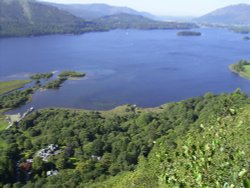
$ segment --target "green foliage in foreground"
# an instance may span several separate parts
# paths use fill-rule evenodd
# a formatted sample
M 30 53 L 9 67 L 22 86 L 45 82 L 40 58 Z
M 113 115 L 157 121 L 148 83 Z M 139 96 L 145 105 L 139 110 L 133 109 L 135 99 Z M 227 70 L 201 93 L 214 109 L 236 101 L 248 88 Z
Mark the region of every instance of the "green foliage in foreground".
M 92 112 L 69 110 L 51 109 L 36 111 L 28 116 L 16 127 L 1 132 L 0 135 L 9 146 L 0 152 L 0 186 L 13 184 L 15 186 L 22 185 L 26 187 L 144 187 L 224 187 L 233 185 L 240 187 L 249 180 L 250 149 L 249 144 L 249 130 L 250 118 L 248 114 L 250 110 L 249 99 L 238 91 L 231 94 L 224 94 L 217 96 L 210 94 L 200 97 L 166 105 L 161 111 L 155 111 L 147 112 L 143 110 L 139 111 L 129 107 L 126 114 L 116 114 L 105 116 L 98 112 Z M 55 156 L 50 157 L 48 161 L 44 162 L 35 157 L 35 153 L 50 144 L 58 144 L 62 152 Z M 27 181 L 25 172 L 19 170 L 19 177 L 15 168 L 17 160 L 24 161 L 28 158 L 36 158 L 33 166 L 33 172 Z M 46 171 L 57 168 L 60 174 L 50 177 L 46 177 Z
M 83 77 L 87 74 L 83 73 L 74 71 L 62 71 L 58 76 L 61 78 L 76 77 Z
M 10 81 L 0 81 L 0 95 L 7 93 L 22 87 L 26 84 L 30 82 L 30 80 L 14 80 Z
M 5 119 L 5 116 L 3 114 L 5 110 L 4 109 L 0 109 L 0 131 L 4 130 L 8 125 L 8 124 Z M 1 146 L 1 138 L 0 140 L 0 148 Z
M 183 134 L 180 133 L 180 125 L 159 139 L 147 159 L 142 159 L 135 172 L 127 172 L 111 178 L 103 182 L 91 184 L 87 187 L 94 188 L 104 188 L 117 187 L 121 188 L 132 187 L 161 187 L 165 188 L 180 187 L 250 187 L 250 126 L 250 106 L 248 105 L 243 108 L 235 108 L 230 105 L 229 113 L 222 115 L 212 117 L 208 114 L 208 119 L 204 121 L 199 126 L 195 126 Z

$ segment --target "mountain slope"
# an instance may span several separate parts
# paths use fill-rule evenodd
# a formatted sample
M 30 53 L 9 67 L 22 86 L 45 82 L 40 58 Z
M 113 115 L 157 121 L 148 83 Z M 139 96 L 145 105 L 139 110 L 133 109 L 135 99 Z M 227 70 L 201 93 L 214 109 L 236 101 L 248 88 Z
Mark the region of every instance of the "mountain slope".
M 84 27 L 85 21 L 72 15 L 69 13 L 58 9 L 54 7 L 42 4 L 34 1 L 26 0 L 10 0 L 8 1 L 4 0 L 0 0 L 0 36 L 16 36 L 33 35 L 46 34 L 61 33 L 65 33 L 80 32 L 80 27 Z
M 0 131 L 0 187 L 10 187 L 22 183 L 23 187 L 59 187 L 63 185 L 70 187 L 102 188 L 153 187 L 215 187 L 248 187 L 250 176 L 250 136 L 250 112 L 250 99 L 237 89 L 235 93 L 229 94 L 214 95 L 210 93 L 200 97 L 163 105 L 159 108 L 149 109 L 142 109 L 127 105 L 108 112 L 103 112 L 62 109 L 44 109 L 33 112 L 20 121 L 17 126 L 13 126 L 7 130 Z M 53 146 L 53 151 L 48 153 L 50 157 L 44 160 L 44 155 L 37 155 L 38 151 L 47 151 L 47 146 Z M 56 169 L 60 172 L 51 177 L 45 176 L 47 172 Z M 29 166 L 29 159 L 33 159 L 32 170 Z M 16 165 L 18 161 L 21 162 L 17 171 Z
M 130 8 L 126 7 L 111 6 L 106 4 L 66 4 L 48 3 L 47 2 L 45 3 L 56 7 L 62 10 L 64 10 L 78 17 L 82 18 L 86 20 L 92 20 L 106 16 L 107 16 L 124 13 L 128 14 L 145 16 L 146 17 L 155 19 L 157 17 L 145 12 L 139 12 Z
M 162 22 L 149 19 L 142 16 L 129 14 L 119 14 L 115 15 L 107 16 L 97 19 L 90 21 L 86 21 L 67 12 L 50 5 L 38 2 L 34 0 L 0 0 L 0 37 L 23 36 L 54 34 L 71 33 L 78 34 L 86 32 L 97 31 L 108 31 L 112 29 L 185 29 L 198 27 L 194 24 L 185 23 L 167 22 Z
M 218 9 L 212 12 L 201 17 L 196 19 L 197 21 L 202 22 L 210 23 L 227 24 L 250 24 L 250 18 L 249 20 L 250 14 L 250 5 L 248 4 L 240 4 L 236 5 L 233 5 Z
M 186 29 L 195 28 L 198 26 L 197 25 L 190 23 L 169 22 L 157 21 L 149 19 L 139 15 L 134 15 L 122 13 L 121 14 L 111 15 L 112 16 L 107 16 L 94 20 L 94 21 L 98 27 L 99 24 L 102 28 L 107 28 L 118 29 L 116 28 L 123 29 L 172 29 Z
M 230 105 L 228 107 L 229 113 L 213 114 L 214 109 L 209 105 L 207 116 L 203 121 L 198 120 L 197 125 L 188 130 L 184 130 L 177 126 L 166 135 L 157 140 L 153 149 L 148 158 L 141 157 L 137 169 L 132 172 L 125 172 L 109 179 L 103 182 L 94 183 L 89 185 L 88 188 L 102 188 L 115 187 L 123 188 L 132 187 L 136 188 L 145 187 L 167 187 L 215 187 L 241 187 L 250 188 L 250 149 L 249 145 L 250 137 L 250 119 L 249 114 L 250 110 L 249 99 L 248 105 L 244 105 L 240 108 L 236 108 Z M 226 106 L 229 102 L 224 101 Z

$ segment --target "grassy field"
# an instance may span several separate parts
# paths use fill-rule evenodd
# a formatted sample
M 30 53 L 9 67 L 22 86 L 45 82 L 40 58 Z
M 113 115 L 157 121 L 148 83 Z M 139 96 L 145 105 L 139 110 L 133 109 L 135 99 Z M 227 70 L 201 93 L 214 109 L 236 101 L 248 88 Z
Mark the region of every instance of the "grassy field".
M 247 77 L 250 77 L 250 65 L 245 65 L 244 68 L 244 73 L 249 76 Z
M 0 81 L 0 95 L 4 94 L 17 89 L 22 87 L 26 84 L 32 81 L 28 80 L 13 80 L 11 81 Z M 7 121 L 5 120 L 6 116 L 5 117 L 4 112 L 8 109 L 5 109 L 1 107 L 0 108 L 0 131 L 4 130 L 8 125 Z M 0 144 L 1 146 L 1 142 Z
M 0 81 L 0 95 L 14 90 L 22 87 L 26 84 L 32 81 L 28 80 L 13 80 L 11 81 Z
M 244 66 L 244 71 L 240 71 L 240 72 L 235 70 L 233 67 L 234 64 L 229 66 L 230 70 L 238 74 L 242 77 L 245 78 L 250 79 L 250 65 L 244 65 L 243 68 Z
M 244 71 L 239 72 L 238 74 L 242 77 L 249 79 L 250 79 L 250 65 L 245 65 L 244 67 Z

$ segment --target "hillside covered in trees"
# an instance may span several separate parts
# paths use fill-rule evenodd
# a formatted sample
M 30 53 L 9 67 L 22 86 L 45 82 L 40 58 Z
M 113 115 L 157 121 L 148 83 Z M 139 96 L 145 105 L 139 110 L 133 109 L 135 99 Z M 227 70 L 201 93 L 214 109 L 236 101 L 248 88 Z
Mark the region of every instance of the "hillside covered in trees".
M 85 24 L 86 25 L 85 21 L 70 14 L 64 11 L 59 10 L 55 7 L 44 5 L 35 1 L 19 0 L 11 0 L 7 1 L 3 0 L 0 0 L 0 36 L 16 36 L 37 35 L 59 33 L 76 33 L 80 32 L 82 27 L 83 29 Z
M 33 0 L 0 0 L 0 37 L 27 36 L 32 36 L 52 34 L 79 34 L 87 32 L 98 31 L 106 31 L 114 29 L 181 29 L 194 28 L 198 25 L 188 23 L 166 22 L 155 21 L 142 16 L 126 14 L 122 16 L 123 15 L 115 15 L 90 21 L 87 21 L 68 12 L 60 9 L 51 5 Z
M 250 109 L 249 98 L 238 90 L 231 94 L 215 95 L 208 93 L 202 97 L 194 98 L 174 103 L 170 103 L 154 109 L 142 109 L 129 105 L 105 112 L 59 109 L 45 109 L 35 111 L 9 129 L 0 131 L 0 187 L 7 187 L 59 187 L 167 187 L 249 187 L 250 173 L 250 166 L 249 127 L 250 119 L 249 115 Z
M 250 5 L 248 4 L 235 4 L 237 5 L 232 5 L 220 8 L 211 12 L 196 19 L 197 21 L 207 23 L 227 24 L 229 25 L 233 24 L 234 25 L 249 25 L 250 23 L 249 19 L 248 19 L 250 15 Z
M 118 29 L 116 28 L 123 29 L 131 29 L 129 28 L 138 29 L 186 29 L 195 28 L 199 27 L 195 24 L 190 23 L 166 22 L 152 20 L 148 18 L 146 18 L 140 15 L 133 15 L 125 13 L 115 14 L 117 15 L 104 16 L 93 21 L 101 28 L 108 30 L 111 29 Z

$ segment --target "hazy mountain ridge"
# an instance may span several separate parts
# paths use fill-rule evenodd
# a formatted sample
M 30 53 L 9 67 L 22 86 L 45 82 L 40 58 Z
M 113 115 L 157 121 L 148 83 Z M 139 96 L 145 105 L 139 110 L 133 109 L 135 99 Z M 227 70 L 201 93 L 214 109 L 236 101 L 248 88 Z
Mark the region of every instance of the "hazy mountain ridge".
M 106 16 L 95 20 L 94 21 L 97 25 L 101 25 L 104 29 L 105 28 L 111 27 L 113 29 L 117 28 L 122 29 L 127 29 L 131 28 L 136 29 L 186 29 L 197 28 L 198 26 L 194 24 L 190 23 L 172 22 L 155 21 L 144 17 L 140 15 L 134 15 L 123 13 L 119 14 L 113 15 L 110 16 Z
M 198 27 L 194 24 L 185 23 L 169 22 L 162 22 L 149 19 L 144 17 L 140 15 L 135 15 L 124 13 L 108 16 L 107 16 L 90 21 L 85 21 L 85 20 L 70 13 L 53 6 L 35 1 L 25 0 L 14 0 L 8 1 L 4 0 L 0 0 L 0 5 L 1 9 L 0 16 L 0 37 L 43 35 L 50 34 L 62 34 L 69 33 L 78 34 L 86 32 L 97 31 L 107 31 L 113 29 L 188 29 Z
M 51 3 L 45 2 L 45 4 L 51 5 L 63 10 L 67 11 L 74 15 L 87 20 L 92 20 L 100 18 L 105 16 L 109 16 L 117 14 L 126 13 L 126 14 L 139 15 L 144 16 L 151 19 L 156 19 L 156 16 L 153 15 L 149 13 L 144 12 L 140 12 L 133 9 L 127 7 L 123 7 L 113 6 L 105 4 L 65 4 Z
M 199 22 L 211 23 L 222 24 L 230 24 L 249 25 L 250 23 L 250 18 L 249 20 L 250 14 L 250 5 L 248 4 L 240 4 L 236 5 L 233 5 L 221 8 L 214 11 L 198 18 L 196 19 L 195 20 Z

